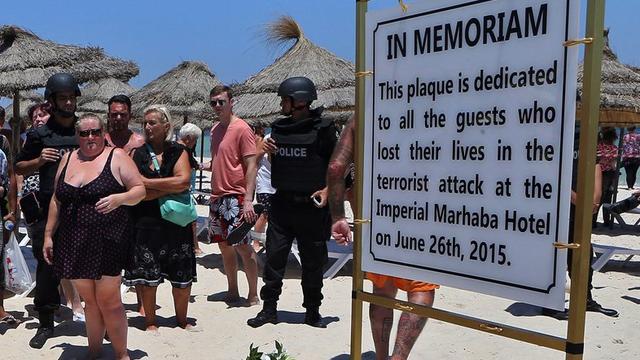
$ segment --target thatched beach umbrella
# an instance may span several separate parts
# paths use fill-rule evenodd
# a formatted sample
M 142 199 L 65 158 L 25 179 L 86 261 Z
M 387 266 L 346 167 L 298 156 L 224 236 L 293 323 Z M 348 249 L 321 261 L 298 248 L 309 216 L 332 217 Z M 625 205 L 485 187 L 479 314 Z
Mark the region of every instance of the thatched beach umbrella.
M 640 69 L 620 63 L 617 56 L 609 46 L 608 29 L 605 33 L 605 43 L 603 53 L 600 98 L 600 124 L 603 125 L 622 127 L 632 124 L 636 124 L 640 123 Z M 582 98 L 583 64 L 580 64 L 578 70 L 578 98 Z M 580 114 L 580 105 L 578 102 L 578 117 Z
M 315 84 L 318 90 L 318 99 L 313 106 L 324 106 L 326 115 L 332 117 L 339 122 L 344 122 L 351 114 L 355 105 L 355 68 L 353 63 L 340 58 L 328 51 L 316 45 L 305 37 L 300 27 L 293 18 L 286 16 L 267 26 L 267 37 L 270 42 L 283 43 L 295 40 L 295 44 L 283 55 L 272 64 L 248 79 L 235 91 L 240 95 L 236 96 L 237 104 L 234 108 L 236 114 L 251 123 L 269 124 L 279 116 L 280 106 L 280 99 L 277 95 L 277 90 L 280 83 L 289 77 L 298 76 L 304 76 L 310 78 Z
M 110 98 L 118 94 L 129 95 L 135 91 L 135 88 L 126 83 L 114 78 L 107 78 L 88 82 L 82 89 L 82 95 L 78 101 L 78 112 L 84 113 L 89 112 L 99 114 L 107 114 L 107 104 Z
M 202 128 L 210 126 L 215 114 L 209 104 L 209 94 L 211 89 L 221 83 L 203 62 L 185 61 L 142 88 L 132 93 L 131 97 L 134 116 L 139 119 L 143 116 L 144 107 L 154 104 L 162 104 L 167 106 L 173 118 L 174 125 L 179 126 L 187 122 L 192 122 Z
M 126 82 L 140 72 L 135 63 L 107 56 L 101 48 L 91 47 L 86 48 L 70 45 L 63 45 L 42 39 L 32 33 L 15 26 L 1 26 L 0 31 L 0 94 L 6 95 L 18 90 L 25 90 L 43 87 L 50 76 L 56 73 L 63 72 L 71 73 L 80 83 L 107 77 L 112 77 Z
M 0 95 L 13 94 L 14 99 L 19 99 L 19 90 L 28 90 L 43 87 L 50 76 L 56 73 L 65 72 L 72 74 L 80 83 L 106 77 L 113 77 L 126 81 L 138 74 L 139 69 L 133 62 L 120 60 L 106 55 L 102 49 L 91 47 L 86 48 L 75 46 L 57 44 L 51 41 L 42 39 L 30 32 L 15 26 L 1 26 L 0 31 Z M 16 150 L 19 124 L 14 122 L 12 125 L 14 129 L 14 150 Z M 19 112 L 17 100 L 14 111 Z

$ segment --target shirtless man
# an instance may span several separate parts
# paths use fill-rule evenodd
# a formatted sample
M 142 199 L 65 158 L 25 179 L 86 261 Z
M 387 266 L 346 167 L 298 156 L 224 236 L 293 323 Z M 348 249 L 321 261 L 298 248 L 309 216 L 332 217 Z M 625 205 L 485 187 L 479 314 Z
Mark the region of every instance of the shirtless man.
M 332 235 L 338 244 L 345 244 L 351 240 L 351 232 L 344 213 L 345 187 L 345 175 L 353 161 L 355 138 L 355 122 L 353 116 L 344 129 L 336 146 L 330 161 L 327 176 L 327 181 L 329 192 L 329 202 L 332 219 Z M 392 354 L 389 358 L 389 343 L 391 330 L 393 322 L 393 310 L 374 304 L 370 304 L 369 312 L 376 355 L 376 360 L 403 360 L 407 359 L 412 348 L 427 322 L 427 318 L 410 313 L 403 312 L 399 320 L 396 339 Z M 367 278 L 373 282 L 373 294 L 395 299 L 398 289 L 406 291 L 409 302 L 426 306 L 432 306 L 437 285 L 377 274 L 367 273 Z
M 131 101 L 129 97 L 125 95 L 114 95 L 108 102 L 108 111 L 107 115 L 108 121 L 108 131 L 105 137 L 106 142 L 111 146 L 122 148 L 128 155 L 134 149 L 144 145 L 144 137 L 141 135 L 130 130 L 128 126 L 131 116 Z
M 125 95 L 115 95 L 108 100 L 107 127 L 108 132 L 104 135 L 107 145 L 123 149 L 127 154 L 131 155 L 133 149 L 145 145 L 144 137 L 140 134 L 134 132 L 127 127 L 131 118 L 131 101 L 129 97 Z M 141 299 L 141 287 L 136 285 L 137 303 L 138 312 L 143 316 L 145 314 Z

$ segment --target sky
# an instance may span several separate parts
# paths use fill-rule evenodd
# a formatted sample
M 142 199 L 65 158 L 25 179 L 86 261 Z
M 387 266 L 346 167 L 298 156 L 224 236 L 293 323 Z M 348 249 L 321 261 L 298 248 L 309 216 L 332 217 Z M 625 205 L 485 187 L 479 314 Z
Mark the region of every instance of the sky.
M 0 13 L 0 24 L 12 24 L 28 29 L 41 37 L 60 43 L 84 46 L 98 46 L 104 48 L 107 54 L 136 62 L 140 68 L 140 74 L 129 82 L 138 89 L 185 60 L 204 61 L 224 83 L 241 82 L 273 62 L 286 48 L 269 47 L 263 42 L 264 25 L 285 14 L 294 17 L 302 27 L 306 37 L 340 57 L 355 61 L 355 0 L 190 0 L 186 1 L 148 0 L 112 0 L 108 1 L 62 0 L 54 1 L 37 0 L 33 1 L 4 1 Z M 623 63 L 640 66 L 640 42 L 638 38 L 637 18 L 640 13 L 640 0 L 607 0 L 605 25 L 611 28 L 610 39 L 612 47 Z M 398 6 L 397 0 L 370 0 L 369 11 Z M 587 2 L 583 0 L 582 20 Z

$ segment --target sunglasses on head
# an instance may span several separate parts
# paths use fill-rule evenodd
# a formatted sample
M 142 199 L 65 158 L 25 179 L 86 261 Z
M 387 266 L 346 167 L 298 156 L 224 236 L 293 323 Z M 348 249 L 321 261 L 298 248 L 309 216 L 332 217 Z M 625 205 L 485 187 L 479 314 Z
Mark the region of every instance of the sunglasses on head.
M 90 135 L 94 136 L 98 136 L 102 135 L 102 129 L 90 129 L 86 130 L 78 131 L 79 136 L 82 137 L 89 137 Z
M 219 106 L 224 106 L 226 104 L 227 100 L 219 99 L 217 100 L 212 100 L 211 99 L 210 104 L 212 107 Z

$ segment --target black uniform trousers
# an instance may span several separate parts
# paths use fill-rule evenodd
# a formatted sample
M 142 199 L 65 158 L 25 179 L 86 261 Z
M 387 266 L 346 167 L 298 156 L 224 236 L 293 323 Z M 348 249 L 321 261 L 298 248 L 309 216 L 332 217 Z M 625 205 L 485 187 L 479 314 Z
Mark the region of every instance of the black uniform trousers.
M 39 314 L 40 327 L 53 327 L 53 313 L 59 307 L 60 301 L 60 295 L 58 291 L 59 280 L 55 274 L 53 266 L 46 263 L 43 256 L 44 234 L 46 219 L 42 219 L 28 226 L 29 234 L 32 241 L 32 249 L 34 256 L 37 260 L 36 281 L 34 304 L 35 309 Z
M 266 241 L 266 262 L 264 268 L 263 280 L 265 284 L 261 290 L 261 297 L 266 307 L 275 307 L 281 293 L 285 271 L 293 240 L 296 239 L 300 255 L 302 270 L 302 279 L 301 283 L 304 297 L 303 306 L 308 309 L 316 308 L 320 306 L 323 296 L 321 292 L 323 284 L 323 268 L 328 259 L 327 248 L 327 242 L 330 238 L 330 230 L 331 222 L 328 207 L 318 208 L 310 201 L 309 195 L 301 196 L 289 196 L 293 194 L 279 191 L 273 196 Z
M 590 266 L 595 256 L 592 244 L 590 248 L 591 255 L 588 269 L 587 294 L 587 302 L 592 301 L 592 291 L 593 287 L 592 283 L 593 277 L 593 268 Z M 568 249 L 567 258 L 567 266 L 569 277 L 571 279 L 572 271 L 572 259 L 573 251 Z M 573 242 L 574 236 L 574 227 L 575 223 L 572 216 L 569 223 L 569 232 L 568 243 Z
M 617 186 L 615 181 L 617 176 L 617 170 L 610 170 L 608 171 L 602 171 L 602 181 L 601 204 L 611 204 L 613 199 L 613 195 Z M 603 217 L 603 223 L 608 226 L 612 224 L 612 216 L 609 210 L 600 205 L 599 209 L 602 207 Z M 597 213 L 595 213 L 592 218 L 593 223 L 595 224 L 597 220 Z

